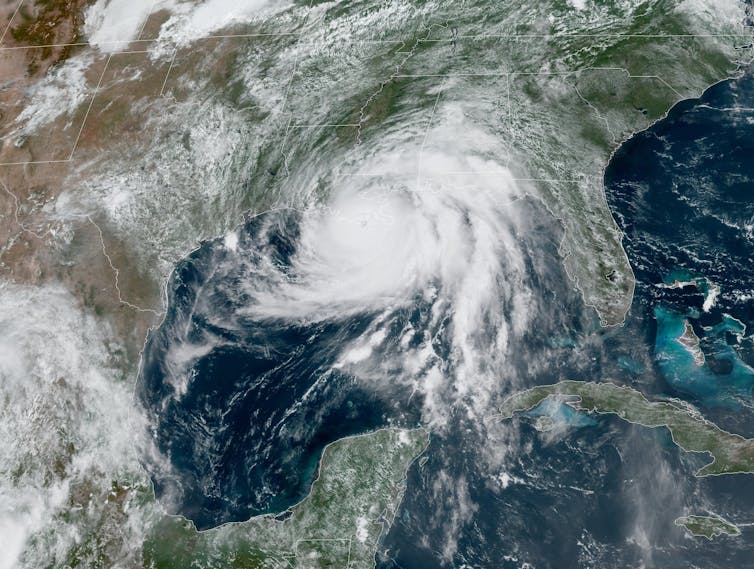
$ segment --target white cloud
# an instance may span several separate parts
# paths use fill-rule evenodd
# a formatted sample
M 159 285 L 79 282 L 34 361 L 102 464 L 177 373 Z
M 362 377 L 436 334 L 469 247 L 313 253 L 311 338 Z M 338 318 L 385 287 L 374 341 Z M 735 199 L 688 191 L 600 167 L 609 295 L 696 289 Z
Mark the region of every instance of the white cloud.
M 0 569 L 49 566 L 52 559 L 65 559 L 70 547 L 83 539 L 89 523 L 98 516 L 113 480 L 138 480 L 143 476 L 132 446 L 143 431 L 132 406 L 130 387 L 114 364 L 112 338 L 107 326 L 80 311 L 71 297 L 62 289 L 53 287 L 37 288 L 0 284 L 0 439 L 4 441 L 0 448 L 0 529 L 4 544 L 0 551 Z M 85 482 L 94 494 L 92 503 L 77 493 Z M 79 516 L 60 515 L 81 507 Z
M 124 43 L 137 39 L 148 16 L 152 13 L 161 9 L 174 9 L 178 3 L 174 0 L 99 0 L 86 10 L 84 32 L 89 42 L 104 51 L 108 52 L 121 50 Z
M 272 261 L 260 264 L 256 256 L 244 291 L 251 300 L 244 312 L 246 317 L 287 319 L 299 322 L 319 321 L 368 312 L 382 314 L 363 336 L 343 346 L 338 366 L 345 366 L 357 376 L 372 380 L 377 389 L 385 368 L 401 369 L 400 377 L 424 395 L 426 418 L 435 427 L 444 423 L 450 401 L 470 403 L 476 414 L 484 412 L 507 370 L 504 364 L 513 339 L 527 331 L 533 299 L 521 236 L 531 221 L 523 218 L 518 203 L 524 191 L 503 163 L 490 157 L 504 155 L 496 138 L 468 124 L 456 124 L 465 113 L 454 104 L 437 110 L 437 126 L 424 144 L 403 140 L 403 133 L 384 137 L 372 147 L 363 144 L 337 163 L 304 168 L 290 186 L 307 189 L 317 184 L 305 177 L 311 172 L 336 171 L 326 199 L 305 206 L 292 267 L 282 270 Z M 418 331 L 406 330 L 399 345 L 383 341 L 386 328 L 403 308 L 413 305 L 421 296 L 432 306 L 427 322 Z M 442 331 L 452 346 L 444 364 L 432 349 L 433 336 Z M 241 251 L 233 262 L 244 263 L 249 254 Z
M 106 52 L 118 51 L 124 44 L 137 39 L 149 15 L 160 10 L 168 10 L 171 15 L 161 27 L 158 42 L 182 45 L 186 45 L 192 41 L 235 24 L 250 22 L 267 17 L 290 6 L 291 2 L 283 2 L 272 0 L 248 0 L 241 2 L 234 0 L 206 0 L 202 2 L 171 0 L 100 0 L 87 10 L 84 31 L 91 44 Z
M 20 126 L 16 134 L 22 136 L 26 136 L 62 117 L 66 116 L 70 119 L 74 113 L 93 93 L 93 88 L 87 84 L 86 74 L 87 70 L 94 60 L 90 53 L 67 60 L 64 65 L 56 66 L 39 81 L 33 84 L 28 93 L 29 102 L 15 120 Z
M 568 0 L 569 4 L 574 8 L 577 10 L 581 10 L 585 9 L 586 5 L 586 0 Z

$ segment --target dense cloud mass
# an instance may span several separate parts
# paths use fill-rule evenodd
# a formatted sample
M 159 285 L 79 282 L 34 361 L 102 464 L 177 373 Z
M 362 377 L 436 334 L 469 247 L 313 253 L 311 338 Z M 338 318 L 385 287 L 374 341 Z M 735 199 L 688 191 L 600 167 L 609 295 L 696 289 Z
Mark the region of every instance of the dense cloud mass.
M 383 528 L 374 549 L 378 567 L 653 567 L 691 558 L 734 566 L 747 550 L 690 541 L 672 522 L 683 514 L 724 511 L 747 527 L 747 501 L 734 499 L 750 482 L 697 481 L 695 457 L 684 456 L 664 434 L 581 413 L 551 400 L 514 421 L 497 421 L 500 401 L 515 390 L 566 379 L 612 381 L 698 407 L 730 430 L 746 430 L 754 375 L 746 278 L 727 291 L 724 262 L 715 276 L 671 272 L 644 244 L 665 248 L 668 235 L 652 240 L 650 223 L 631 234 L 645 204 L 641 180 L 619 199 L 616 226 L 604 194 L 603 175 L 619 141 L 659 120 L 677 99 L 696 96 L 749 55 L 742 2 L 587 0 L 495 3 L 100 0 L 85 8 L 81 32 L 90 45 L 68 54 L 23 90 L 24 107 L 9 123 L 0 151 L 58 133 L 68 146 L 43 165 L 66 163 L 55 193 L 31 182 L 38 157 L 19 171 L 30 196 L 1 180 L 12 207 L 0 213 L 49 250 L 30 263 L 33 285 L 0 284 L 0 569 L 78 566 L 134 567 L 143 564 L 144 546 L 169 513 L 185 515 L 201 530 L 285 510 L 309 492 L 323 448 L 333 441 L 385 427 L 423 427 L 431 433 L 430 448 L 409 468 L 405 498 L 395 520 L 375 511 L 358 523 Z M 691 205 L 694 233 L 712 213 L 701 198 Z M 668 148 L 642 156 L 642 167 L 671 154 L 670 137 L 655 137 Z M 735 220 L 735 238 L 752 240 L 749 213 Z M 708 351 L 707 368 L 685 359 L 694 337 L 696 354 Z M 13 263 L 13 238 L 0 249 L 1 268 Z M 678 250 L 705 262 L 700 240 Z M 621 241 L 625 236 L 638 278 L 638 293 Z M 682 209 L 668 200 L 667 215 Z
M 132 403 L 130 382 L 118 371 L 119 347 L 104 323 L 81 311 L 70 294 L 60 287 L 26 287 L 4 284 L 0 288 L 0 394 L 1 416 L 0 425 L 2 476 L 0 480 L 0 530 L 4 536 L 0 564 L 3 568 L 34 567 L 61 562 L 69 557 L 77 544 L 85 543 L 98 524 L 123 524 L 113 530 L 137 541 L 142 531 L 139 520 L 107 520 L 108 495 L 115 480 L 128 481 L 133 485 L 144 485 L 144 478 L 134 451 L 144 427 Z M 121 551 L 114 557 L 126 559 L 137 552 Z

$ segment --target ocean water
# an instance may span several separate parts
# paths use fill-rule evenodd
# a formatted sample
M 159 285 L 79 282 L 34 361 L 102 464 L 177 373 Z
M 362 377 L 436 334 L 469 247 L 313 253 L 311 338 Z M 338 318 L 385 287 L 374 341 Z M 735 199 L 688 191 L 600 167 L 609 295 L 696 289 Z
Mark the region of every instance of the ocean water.
M 296 259 L 305 244 L 300 213 L 278 211 L 249 220 L 232 239 L 209 241 L 181 263 L 170 282 L 167 320 L 148 338 L 138 394 L 153 423 L 153 440 L 161 458 L 146 460 L 161 499 L 202 527 L 284 509 L 306 494 L 323 446 L 334 439 L 389 424 L 434 426 L 430 449 L 409 471 L 407 492 L 397 517 L 379 546 L 379 568 L 461 567 L 746 567 L 754 554 L 751 528 L 744 526 L 741 538 L 690 539 L 672 521 L 682 515 L 716 512 L 737 523 L 754 523 L 754 475 L 694 478 L 705 457 L 680 452 L 664 429 L 649 430 L 609 416 L 590 416 L 550 403 L 505 423 L 487 422 L 467 383 L 448 379 L 462 376 L 451 330 L 455 311 L 424 290 L 391 305 L 376 297 L 375 307 L 303 318 L 262 310 L 269 289 L 297 282 Z M 484 358 L 479 369 L 495 381 L 478 383 L 488 413 L 510 391 L 563 379 L 610 380 L 628 384 L 654 395 L 687 399 L 723 427 L 752 436 L 754 262 L 754 76 L 750 73 L 712 87 L 699 99 L 680 103 L 663 120 L 621 145 L 605 173 L 608 202 L 625 235 L 624 243 L 637 279 L 635 299 L 624 327 L 600 330 L 562 270 L 557 251 L 561 228 L 534 202 L 521 205 L 521 255 L 526 292 L 544 300 L 533 305 L 526 330 L 514 338 L 504 358 Z M 483 337 L 500 329 L 490 312 L 484 314 L 473 348 L 493 353 Z M 706 359 L 701 367 L 679 339 L 689 323 Z M 414 355 L 428 351 L 448 385 L 440 388 Z M 515 311 L 505 303 L 494 307 L 512 331 Z M 506 279 L 502 261 L 501 291 L 517 283 Z M 443 424 L 430 424 L 440 408 Z
M 626 424 L 613 417 L 559 417 L 557 408 L 541 406 L 515 421 L 515 442 L 498 434 L 497 445 L 517 448 L 513 464 L 508 463 L 503 486 L 481 476 L 476 452 L 457 453 L 460 441 L 434 439 L 426 469 L 414 466 L 402 514 L 384 541 L 380 567 L 433 567 L 441 562 L 458 567 L 740 567 L 751 565 L 753 531 L 746 525 L 740 538 L 690 539 L 672 523 L 679 515 L 714 512 L 742 525 L 754 522 L 754 475 L 695 478 L 693 473 L 705 460 L 679 451 L 666 431 Z M 725 428 L 754 437 L 753 388 L 754 261 L 754 74 L 749 69 L 743 77 L 713 86 L 698 100 L 683 101 L 653 127 L 632 137 L 615 153 L 604 175 L 608 202 L 625 236 L 624 243 L 637 279 L 636 295 L 624 327 L 582 337 L 582 357 L 591 361 L 575 379 L 610 380 L 627 383 L 650 394 L 687 400 Z M 698 366 L 690 350 L 678 341 L 690 323 L 706 360 Z M 428 531 L 434 519 L 447 519 L 453 511 L 460 518 L 472 508 L 456 531 Z M 455 492 L 438 491 L 437 472 L 454 472 Z M 537 433 L 537 417 L 552 416 L 560 427 Z M 448 535 L 455 535 L 454 551 L 443 554 Z M 469 490 L 468 496 L 458 492 L 458 483 Z
M 270 260 L 284 268 L 290 262 L 299 221 L 296 215 L 285 212 L 251 219 L 243 228 L 238 244 L 230 251 L 221 240 L 208 242 L 179 264 L 170 282 L 170 307 L 165 320 L 146 343 L 138 395 L 152 418 L 154 440 L 168 464 L 156 461 L 148 465 L 153 473 L 157 493 L 202 529 L 264 513 L 283 511 L 307 494 L 324 445 L 345 436 L 376 429 L 387 424 L 388 416 L 400 414 L 388 409 L 382 398 L 364 389 L 337 368 L 338 347 L 363 334 L 371 318 L 365 313 L 347 319 L 307 323 L 268 318 L 255 318 L 243 311 L 254 300 L 247 287 L 263 287 L 267 274 L 261 262 Z
M 301 282 L 302 220 L 300 212 L 273 212 L 250 219 L 231 239 L 218 239 L 204 244 L 177 266 L 169 286 L 169 310 L 163 323 L 147 340 L 137 392 L 151 422 L 155 455 L 146 461 L 158 495 L 170 510 L 192 518 L 200 529 L 262 513 L 279 512 L 300 500 L 309 490 L 323 446 L 342 437 L 390 425 L 415 426 L 442 416 L 441 430 L 466 431 L 470 438 L 449 437 L 463 448 L 482 436 L 484 417 L 494 412 L 494 401 L 513 388 L 514 379 L 534 377 L 542 384 L 580 367 L 574 355 L 591 317 L 581 310 L 578 294 L 569 288 L 558 258 L 559 229 L 536 201 L 524 200 L 516 208 L 531 223 L 521 240 L 532 259 L 524 264 L 528 281 L 537 282 L 558 318 L 543 310 L 532 317 L 532 328 L 523 330 L 526 351 L 514 345 L 503 364 L 491 348 L 482 348 L 489 384 L 472 377 L 472 391 L 463 383 L 459 348 L 450 328 L 458 308 L 444 299 L 442 282 L 385 304 L 371 298 L 357 310 L 319 308 L 308 313 L 309 294 L 321 292 L 307 283 L 303 314 L 288 311 L 289 299 L 280 305 L 270 294 Z M 485 342 L 515 318 L 509 307 L 496 301 L 494 309 L 502 312 L 481 317 L 471 330 Z M 591 423 L 591 419 L 561 407 L 548 411 L 556 425 Z M 480 394 L 490 401 L 476 402 Z
M 754 380 L 754 354 L 751 332 L 754 316 L 754 172 L 750 161 L 754 151 L 754 79 L 750 70 L 743 77 L 714 85 L 699 99 L 679 103 L 665 119 L 625 143 L 615 155 L 605 175 L 608 201 L 625 235 L 624 243 L 639 283 L 631 317 L 646 321 L 647 338 L 654 336 L 654 348 L 668 392 L 688 399 L 722 417 L 734 410 L 751 409 Z M 703 366 L 695 366 L 688 353 L 677 341 L 687 320 L 692 326 L 707 360 Z

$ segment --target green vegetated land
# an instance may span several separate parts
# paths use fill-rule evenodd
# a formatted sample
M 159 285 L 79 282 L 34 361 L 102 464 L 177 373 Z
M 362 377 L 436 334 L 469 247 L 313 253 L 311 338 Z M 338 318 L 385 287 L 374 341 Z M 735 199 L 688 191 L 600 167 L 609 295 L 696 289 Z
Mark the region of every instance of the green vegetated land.
M 673 440 L 679 447 L 688 452 L 703 452 L 711 454 L 714 459 L 695 474 L 701 476 L 754 472 L 754 440 L 727 432 L 690 410 L 665 401 L 650 401 L 637 390 L 611 383 L 564 381 L 556 384 L 536 387 L 514 394 L 503 403 L 501 413 L 502 419 L 509 419 L 516 413 L 532 409 L 548 398 L 555 397 L 562 399 L 564 403 L 577 410 L 602 414 L 614 414 L 627 421 L 648 427 L 666 427 L 670 430 Z
M 245 522 L 228 524 L 206 531 L 198 532 L 190 521 L 176 516 L 165 517 L 156 527 L 144 546 L 144 565 L 157 569 L 200 567 L 215 568 L 312 567 L 371 568 L 374 564 L 377 542 L 384 528 L 392 521 L 403 494 L 406 472 L 409 465 L 428 445 L 428 433 L 423 430 L 384 429 L 370 434 L 342 439 L 328 446 L 323 454 L 319 475 L 308 496 L 281 516 L 259 516 Z
M 564 230 L 561 252 L 570 276 L 606 325 L 621 323 L 631 302 L 635 281 L 604 195 L 603 172 L 611 154 L 624 138 L 649 126 L 683 98 L 699 96 L 706 87 L 732 74 L 751 54 L 751 30 L 746 26 L 744 9 L 713 10 L 678 1 L 592 2 L 582 11 L 561 0 L 493 2 L 474 0 L 462 3 L 379 3 L 295 4 L 269 19 L 261 31 L 290 31 L 212 42 L 213 49 L 179 48 L 167 82 L 162 68 L 149 80 L 167 95 L 137 105 L 126 99 L 127 109 L 174 102 L 169 113 L 157 106 L 161 135 L 113 147 L 94 186 L 112 187 L 112 177 L 141 190 L 131 213 L 116 220 L 109 238 L 134 251 L 144 278 L 152 279 L 156 303 L 171 260 L 186 253 L 186 244 L 208 235 L 222 235 L 249 210 L 262 211 L 289 197 L 291 185 L 312 184 L 322 196 L 332 191 L 334 165 L 351 174 L 348 157 L 361 164 L 386 142 L 388 151 L 405 150 L 423 139 L 428 126 L 443 124 L 450 108 L 462 109 L 463 127 L 480 128 L 499 148 L 459 142 L 453 152 L 493 158 L 516 177 L 519 191 L 536 194 L 562 223 Z M 208 156 L 187 142 L 185 111 L 208 129 L 225 128 L 217 137 L 233 142 L 207 164 Z M 198 208 L 193 192 L 197 185 L 214 188 L 218 195 Z M 284 99 L 285 115 L 295 123 L 323 126 L 291 129 L 269 100 Z M 170 192 L 161 191 L 165 179 L 171 179 Z
M 721 535 L 738 536 L 741 532 L 737 526 L 720 517 L 714 516 L 702 516 L 693 515 L 681 517 L 675 520 L 675 524 L 679 526 L 684 527 L 689 534 L 695 537 L 704 537 L 712 539 Z

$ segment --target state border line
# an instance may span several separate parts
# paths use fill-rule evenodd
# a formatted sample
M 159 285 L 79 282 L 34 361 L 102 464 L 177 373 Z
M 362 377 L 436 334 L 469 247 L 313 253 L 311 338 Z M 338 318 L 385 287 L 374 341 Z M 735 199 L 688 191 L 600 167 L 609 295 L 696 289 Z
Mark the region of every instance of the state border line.
M 0 36 L 0 47 L 4 41 L 8 31 L 10 30 L 14 20 L 19 12 L 21 7 L 25 0 L 20 0 L 18 5 L 15 9 L 10 18 L 3 32 Z
M 119 54 L 110 54 L 107 59 L 98 80 L 97 84 L 92 91 L 88 106 L 82 121 L 68 158 L 43 160 L 34 160 L 7 162 L 0 162 L 0 166 L 40 165 L 47 164 L 55 164 L 68 163 L 72 161 L 81 136 L 83 132 L 87 120 L 95 99 L 101 87 L 103 79 L 108 68 L 112 57 Z
M 682 99 L 686 97 L 659 75 L 640 75 L 632 74 L 628 69 L 621 67 L 586 67 L 588 68 L 562 71 L 541 71 L 531 72 L 515 71 L 499 72 L 459 73 L 397 74 L 392 78 L 441 78 L 445 79 L 456 77 L 508 77 L 508 114 L 510 119 L 512 111 L 510 96 L 510 80 L 518 76 L 556 76 L 567 77 L 593 71 L 621 72 L 631 79 L 653 79 L 659 81 L 667 87 L 678 97 Z M 108 57 L 97 85 L 93 91 L 93 95 L 70 155 L 67 159 L 37 160 L 9 162 L 0 162 L 0 166 L 14 166 L 32 164 L 49 164 L 66 163 L 72 160 L 88 116 L 112 57 L 123 54 L 134 53 L 148 53 L 147 49 L 138 51 L 127 51 L 112 53 Z M 358 128 L 361 123 L 304 123 L 298 124 L 292 123 L 292 117 L 289 117 L 282 145 L 285 147 L 290 129 L 298 129 L 336 127 Z M 283 113 L 287 102 L 287 96 L 299 62 L 295 60 L 292 72 L 285 90 L 280 112 Z M 177 54 L 177 49 L 173 54 L 169 65 L 158 97 L 162 97 Z
M 486 34 L 463 36 L 457 36 L 453 38 L 428 38 L 418 39 L 417 43 L 452 43 L 461 40 L 509 39 L 523 38 L 528 39 L 557 39 L 580 38 L 625 38 L 629 39 L 640 38 L 656 39 L 701 38 L 743 38 L 750 39 L 754 30 L 748 33 L 704 34 L 631 34 L 609 33 L 579 34 Z M 112 40 L 95 44 L 88 42 L 80 42 L 15 46 L 0 46 L 0 51 L 69 47 L 87 47 L 127 45 L 135 43 L 155 43 L 161 41 L 157 38 Z M 301 37 L 304 32 L 258 32 L 242 34 L 215 34 L 191 38 L 189 42 L 213 39 L 221 39 L 267 37 Z M 354 40 L 349 43 L 358 44 L 402 43 L 407 40 L 395 39 L 366 39 Z M 312 41 L 311 43 L 321 43 Z

